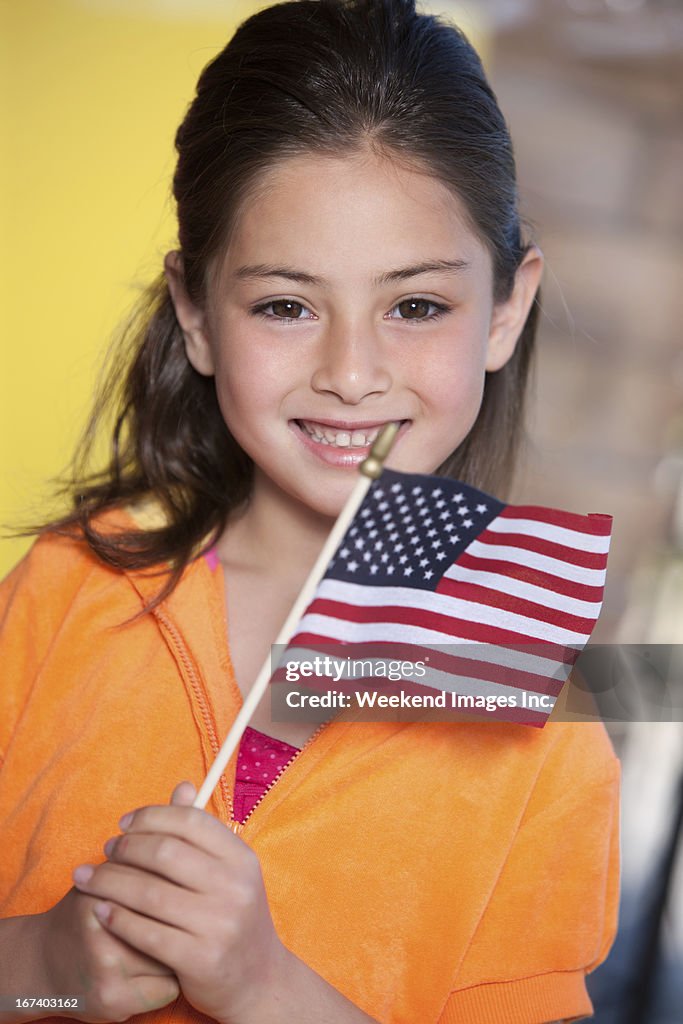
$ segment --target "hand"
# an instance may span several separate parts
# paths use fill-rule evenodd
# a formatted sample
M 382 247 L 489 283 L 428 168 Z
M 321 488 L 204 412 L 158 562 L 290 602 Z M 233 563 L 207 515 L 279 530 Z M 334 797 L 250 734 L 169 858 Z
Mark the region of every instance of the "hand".
M 289 953 L 279 940 L 271 918 L 258 858 L 246 843 L 213 816 L 191 805 L 197 793 L 191 783 L 183 782 L 174 790 L 170 806 L 151 806 L 136 810 L 129 821 L 122 819 L 125 835 L 108 841 L 104 849 L 110 861 L 94 868 L 88 878 L 81 868 L 73 874 L 78 888 L 100 900 L 94 909 L 107 931 L 147 956 L 163 963 L 176 974 L 184 996 L 196 1009 L 220 1022 L 238 1018 L 244 1009 L 257 1001 L 259 989 L 273 976 Z
M 71 993 L 84 996 L 84 1010 L 60 1011 L 62 1015 L 86 1022 L 110 1022 L 127 1020 L 130 1016 L 163 1007 L 178 997 L 180 989 L 177 980 L 169 968 L 130 947 L 103 929 L 92 911 L 97 901 L 73 888 L 54 906 L 41 916 L 41 929 L 38 941 L 42 966 L 49 991 L 56 994 Z

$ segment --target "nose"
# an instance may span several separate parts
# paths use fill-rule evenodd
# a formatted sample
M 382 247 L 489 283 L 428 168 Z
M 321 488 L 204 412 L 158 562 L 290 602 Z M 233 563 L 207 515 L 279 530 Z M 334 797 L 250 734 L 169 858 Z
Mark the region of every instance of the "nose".
M 319 393 L 333 394 L 349 405 L 359 404 L 362 400 L 372 395 L 386 393 L 393 383 L 387 354 L 371 327 L 358 325 L 347 325 L 330 326 L 322 338 L 311 380 L 312 389 Z

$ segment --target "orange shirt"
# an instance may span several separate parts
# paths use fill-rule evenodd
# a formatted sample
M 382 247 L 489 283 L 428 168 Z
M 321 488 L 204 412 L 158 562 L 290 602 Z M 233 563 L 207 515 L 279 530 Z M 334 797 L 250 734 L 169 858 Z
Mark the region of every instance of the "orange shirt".
M 617 763 L 602 725 L 550 723 L 542 730 L 496 723 L 356 723 L 342 715 L 317 732 L 249 817 L 240 834 L 259 855 L 273 920 L 283 943 L 380 1024 L 533 1024 L 591 1013 L 583 977 L 606 956 L 615 934 L 617 907 Z M 43 912 L 69 890 L 74 865 L 103 860 L 102 844 L 118 831 L 121 814 L 149 803 L 167 803 L 174 785 L 185 777 L 200 785 L 242 702 L 230 664 L 222 577 L 201 558 L 191 564 L 177 589 L 156 612 L 119 629 L 160 586 L 161 579 L 117 572 L 99 563 L 83 543 L 44 536 L 0 586 L 0 756 L 0 834 L 4 836 L 0 886 L 0 917 Z M 235 754 L 206 809 L 228 822 L 235 769 Z M 147 1024 L 196 1021 L 198 1016 L 182 998 L 165 1009 L 133 1018 Z M 114 523 L 128 520 L 122 511 L 107 517 Z

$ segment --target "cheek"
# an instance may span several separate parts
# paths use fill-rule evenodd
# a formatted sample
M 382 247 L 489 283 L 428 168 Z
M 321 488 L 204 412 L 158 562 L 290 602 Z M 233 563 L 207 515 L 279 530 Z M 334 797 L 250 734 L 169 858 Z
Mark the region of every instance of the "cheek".
M 287 376 L 278 357 L 253 345 L 237 346 L 223 346 L 216 362 L 216 386 L 220 406 L 226 419 L 232 419 L 236 413 L 247 415 L 251 421 L 255 419 L 262 410 L 271 409 L 279 402 L 286 386 Z
M 481 403 L 484 387 L 486 350 L 484 345 L 477 342 L 464 344 L 460 343 L 446 346 L 438 359 L 424 361 L 421 372 L 424 400 L 434 414 L 453 423 L 464 421 L 468 427 L 473 423 Z

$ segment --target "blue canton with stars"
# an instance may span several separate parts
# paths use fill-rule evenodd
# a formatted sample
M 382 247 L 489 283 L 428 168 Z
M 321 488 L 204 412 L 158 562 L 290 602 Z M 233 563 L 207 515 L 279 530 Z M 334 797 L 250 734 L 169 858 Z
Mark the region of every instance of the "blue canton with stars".
M 433 476 L 404 474 L 385 469 L 380 478 L 373 483 L 329 566 L 325 577 L 370 586 L 405 586 L 435 591 L 443 574 L 469 545 L 504 508 L 505 504 L 474 488 L 457 481 Z

